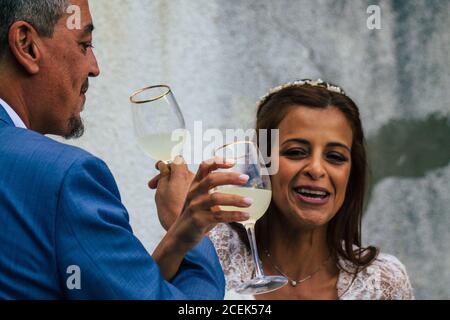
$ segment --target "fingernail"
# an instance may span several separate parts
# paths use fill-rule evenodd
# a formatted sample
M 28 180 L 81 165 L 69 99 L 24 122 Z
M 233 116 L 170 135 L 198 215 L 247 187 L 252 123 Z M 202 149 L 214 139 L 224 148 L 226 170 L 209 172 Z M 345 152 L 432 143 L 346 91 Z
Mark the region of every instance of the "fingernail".
M 243 219 L 248 220 L 250 219 L 250 214 L 248 213 L 243 213 L 242 216 Z
M 244 198 L 243 200 L 245 204 L 250 206 L 251 205 L 254 203 L 253 199 L 248 197 Z
M 245 174 L 243 174 L 239 176 L 239 180 L 243 182 L 247 182 L 249 180 L 249 176 Z
M 181 155 L 177 155 L 173 162 L 173 163 L 177 165 L 183 164 L 184 160 L 184 159 Z

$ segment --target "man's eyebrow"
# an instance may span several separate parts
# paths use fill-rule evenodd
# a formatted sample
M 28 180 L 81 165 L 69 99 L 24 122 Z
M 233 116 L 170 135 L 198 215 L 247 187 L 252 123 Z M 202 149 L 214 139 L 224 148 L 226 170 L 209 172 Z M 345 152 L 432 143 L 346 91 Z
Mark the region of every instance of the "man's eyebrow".
M 94 30 L 95 28 L 93 24 L 91 23 L 87 24 L 82 30 L 82 36 L 90 35 Z

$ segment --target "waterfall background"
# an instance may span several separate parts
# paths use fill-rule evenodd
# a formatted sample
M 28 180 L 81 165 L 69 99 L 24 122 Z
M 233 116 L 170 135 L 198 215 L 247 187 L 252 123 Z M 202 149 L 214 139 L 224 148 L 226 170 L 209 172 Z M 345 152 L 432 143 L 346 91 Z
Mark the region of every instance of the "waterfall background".
M 417 299 L 450 299 L 450 35 L 450 0 L 395 1 L 293 0 L 242 0 L 230 1 L 208 0 L 113 0 L 105 1 L 91 0 L 91 9 L 95 25 L 94 44 L 102 75 L 92 80 L 84 115 L 87 131 L 84 137 L 71 143 L 81 147 L 104 159 L 115 176 L 136 235 L 151 252 L 164 233 L 158 221 L 154 204 L 154 192 L 147 189 L 146 182 L 155 174 L 154 163 L 141 152 L 134 140 L 128 96 L 134 90 L 149 84 L 166 83 L 171 85 L 183 111 L 189 130 L 195 121 L 202 120 L 204 128 L 253 128 L 255 112 L 255 102 L 273 86 L 300 78 L 321 78 L 341 85 L 360 107 L 363 123 L 368 140 L 372 174 L 372 184 L 363 223 L 363 243 L 379 246 L 383 252 L 394 254 L 406 265 Z M 381 7 L 381 30 L 368 30 L 366 23 L 368 6 L 374 4 Z

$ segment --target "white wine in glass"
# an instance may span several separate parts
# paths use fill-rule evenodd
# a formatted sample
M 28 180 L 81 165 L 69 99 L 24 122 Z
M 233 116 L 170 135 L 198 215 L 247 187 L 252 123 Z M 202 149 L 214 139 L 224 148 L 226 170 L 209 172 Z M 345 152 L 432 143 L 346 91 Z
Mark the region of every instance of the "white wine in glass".
M 223 186 L 216 188 L 216 192 L 236 195 L 253 198 L 253 204 L 248 208 L 241 208 L 230 206 L 220 206 L 221 210 L 226 211 L 238 211 L 247 212 L 251 215 L 249 220 L 242 222 L 246 230 L 250 244 L 251 253 L 254 261 L 256 274 L 253 278 L 239 286 L 235 291 L 241 294 L 249 294 L 254 295 L 266 293 L 274 291 L 286 285 L 289 280 L 283 276 L 265 276 L 259 257 L 256 243 L 255 230 L 255 222 L 262 217 L 269 207 L 272 195 L 270 178 L 266 167 L 261 162 L 262 158 L 256 145 L 249 141 L 242 141 L 229 144 L 219 148 L 215 152 L 215 156 L 224 159 L 231 159 L 236 163 L 234 167 L 224 171 L 230 171 L 248 175 L 249 179 L 245 186 Z
M 186 128 L 183 116 L 170 87 L 166 85 L 157 85 L 141 89 L 135 92 L 129 97 L 132 104 L 132 112 L 134 128 L 138 143 L 145 152 L 154 160 L 173 161 L 175 157 L 182 154 L 183 144 L 186 137 Z
M 245 212 L 250 214 L 250 219 L 244 222 L 243 221 L 244 226 L 250 224 L 255 224 L 265 213 L 270 205 L 272 194 L 271 190 L 254 188 L 233 186 L 228 186 L 220 189 L 220 193 L 238 195 L 243 197 L 247 197 L 253 199 L 253 203 L 250 207 L 246 208 L 241 208 L 230 206 L 221 206 L 221 209 L 225 211 L 240 211 Z

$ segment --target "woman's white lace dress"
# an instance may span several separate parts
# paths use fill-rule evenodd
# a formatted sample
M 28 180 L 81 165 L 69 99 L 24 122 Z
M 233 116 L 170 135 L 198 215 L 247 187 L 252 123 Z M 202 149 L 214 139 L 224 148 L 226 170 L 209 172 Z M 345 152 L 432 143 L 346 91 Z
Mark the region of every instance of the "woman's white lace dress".
M 414 299 L 413 291 L 404 266 L 396 257 L 389 255 L 380 253 L 374 262 L 363 270 L 359 272 L 355 279 L 354 275 L 342 270 L 339 273 L 337 284 L 338 296 L 340 300 L 381 300 L 385 299 L 402 300 Z M 235 231 L 228 224 L 220 224 L 210 232 L 209 236 L 214 244 L 224 271 L 227 285 L 227 290 L 226 299 L 253 299 L 253 296 L 247 296 L 239 295 L 233 291 L 238 285 L 252 277 L 255 270 L 251 255 Z M 340 264 L 347 270 L 354 270 L 354 265 L 350 262 L 340 258 Z

